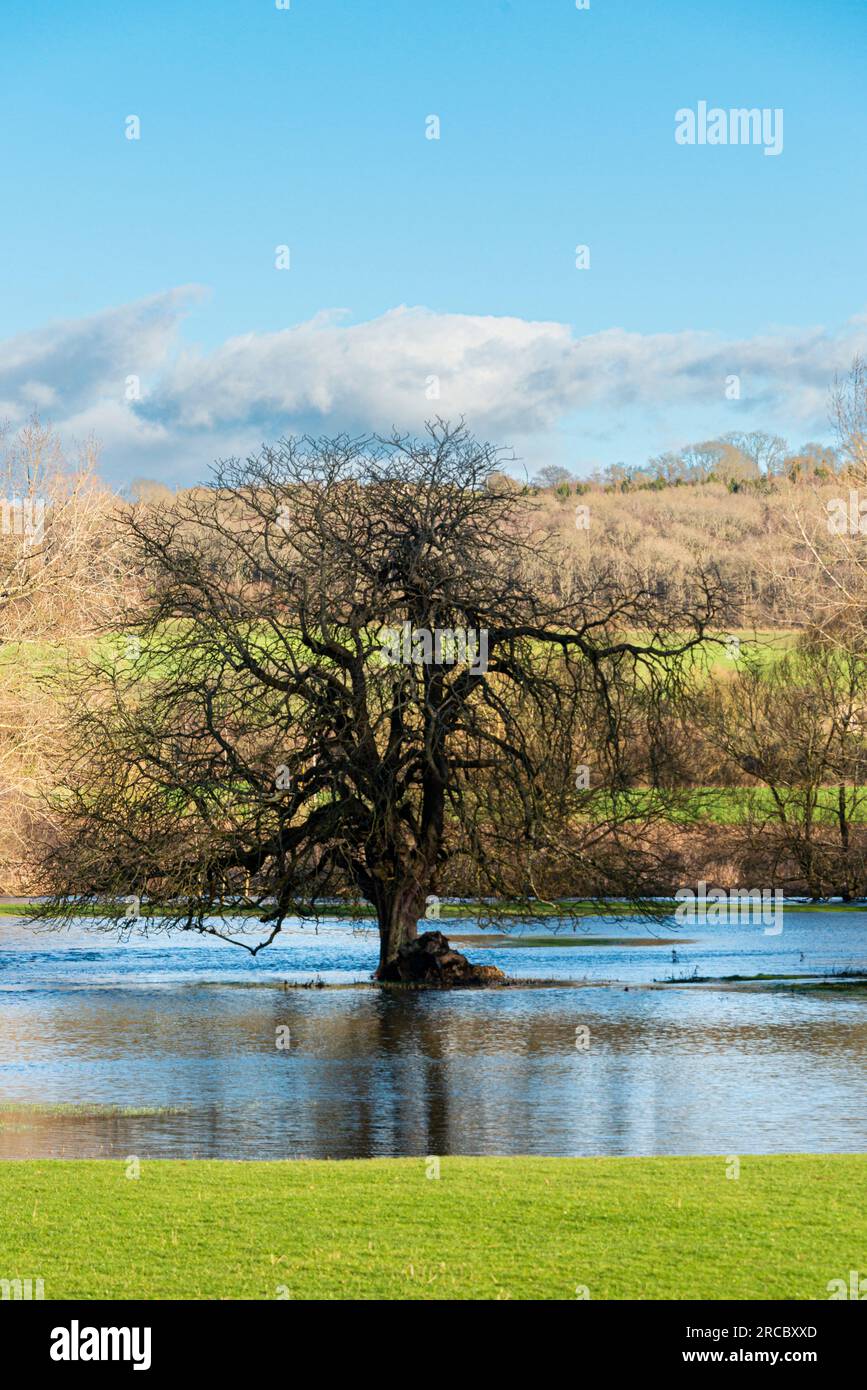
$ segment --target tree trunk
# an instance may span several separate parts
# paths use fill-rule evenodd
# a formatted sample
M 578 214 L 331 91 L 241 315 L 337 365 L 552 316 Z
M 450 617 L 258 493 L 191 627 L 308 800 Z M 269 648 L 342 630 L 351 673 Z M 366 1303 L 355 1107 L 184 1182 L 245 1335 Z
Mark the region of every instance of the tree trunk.
M 414 880 L 397 886 L 391 885 L 378 895 L 376 904 L 380 938 L 380 957 L 376 975 L 380 976 L 385 967 L 397 958 L 400 948 L 415 941 L 418 934 L 418 919 L 424 913 L 425 893 Z

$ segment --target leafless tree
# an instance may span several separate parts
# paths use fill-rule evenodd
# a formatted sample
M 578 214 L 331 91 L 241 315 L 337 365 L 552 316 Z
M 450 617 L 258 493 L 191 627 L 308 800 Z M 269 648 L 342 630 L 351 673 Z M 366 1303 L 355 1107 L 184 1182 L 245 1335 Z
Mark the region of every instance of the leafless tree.
M 787 441 L 778 435 L 759 430 L 749 432 L 737 431 L 726 434 L 723 439 L 732 446 L 746 459 L 751 463 L 757 476 L 768 478 L 778 475 L 781 471 L 788 449 Z
M 287 440 L 247 461 L 217 464 L 211 483 L 165 504 L 131 509 L 126 518 L 126 553 L 148 598 L 129 604 L 117 653 L 80 673 L 76 749 L 56 802 L 66 828 L 62 846 L 45 864 L 55 914 L 135 896 L 190 929 L 232 935 L 212 918 L 259 912 L 267 927 L 252 951 L 273 940 L 287 916 L 316 914 L 335 895 L 372 904 L 380 927 L 380 978 L 387 978 L 445 880 L 470 885 L 477 896 L 535 903 L 568 873 L 587 891 L 638 894 L 651 875 L 640 854 L 644 831 L 675 793 L 663 728 L 695 664 L 714 612 L 718 588 L 712 571 L 697 572 L 689 604 L 665 603 L 652 576 L 615 574 L 591 557 L 579 562 L 546 533 L 533 534 L 526 500 L 487 488 L 502 452 L 439 420 L 420 438 Z
M 73 460 L 67 458 L 56 430 L 33 419 L 16 432 L 0 431 L 0 643 L 43 640 L 96 629 L 110 608 L 122 561 L 113 539 L 111 518 L 115 501 L 97 473 L 97 449 L 94 441 L 88 440 Z
M 56 430 L 33 419 L 16 431 L 0 431 L 0 765 L 0 883 L 5 891 L 26 891 L 32 877 L 35 845 L 52 836 L 52 817 L 46 811 L 42 794 L 53 785 L 63 743 L 63 726 L 56 677 L 69 652 L 92 637 L 110 615 L 122 577 L 122 556 L 113 543 L 113 498 L 96 473 L 96 444 L 88 440 L 73 458 L 67 458 Z
M 855 356 L 846 376 L 835 380 L 831 401 L 831 414 L 841 456 L 849 468 L 856 483 L 867 484 L 867 362 L 860 356 Z
M 561 466 L 549 464 L 540 468 L 533 477 L 533 485 L 540 488 L 548 488 L 555 489 L 570 486 L 574 480 L 569 470 Z
M 857 356 L 845 378 L 835 380 L 830 399 L 830 412 L 837 436 L 836 457 L 844 466 L 835 477 L 829 462 L 818 467 L 832 479 L 817 486 L 815 469 L 809 487 L 798 489 L 788 501 L 786 527 L 788 543 L 784 556 L 785 572 L 776 555 L 771 562 L 778 565 L 777 580 L 783 582 L 789 595 L 790 608 L 803 630 L 819 634 L 826 643 L 840 643 L 846 650 L 863 650 L 867 636 L 867 555 L 864 542 L 867 535 L 867 364 Z
M 744 797 L 742 848 L 745 858 L 766 867 L 775 886 L 804 889 L 815 899 L 836 895 L 849 899 L 863 895 L 867 886 L 867 848 L 863 829 L 867 808 L 867 663 L 862 655 L 814 638 L 776 661 L 745 657 L 732 680 L 709 685 L 701 695 L 698 721 L 710 743 L 753 790 Z

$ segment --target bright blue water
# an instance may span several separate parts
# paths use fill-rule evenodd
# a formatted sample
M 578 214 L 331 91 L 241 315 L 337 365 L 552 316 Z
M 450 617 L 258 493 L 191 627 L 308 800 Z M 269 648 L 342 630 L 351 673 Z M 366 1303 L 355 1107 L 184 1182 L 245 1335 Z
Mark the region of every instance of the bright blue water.
M 155 1116 L 74 1118 L 0 1111 L 0 1157 L 65 1156 L 262 1158 L 407 1154 L 651 1154 L 867 1150 L 867 996 L 800 993 L 781 987 L 748 992 L 692 985 L 653 990 L 634 987 L 675 977 L 768 973 L 816 974 L 867 968 L 867 914 L 787 913 L 782 936 L 765 936 L 760 927 L 659 929 L 659 935 L 679 937 L 677 947 L 654 945 L 644 926 L 599 919 L 587 923 L 592 935 L 627 935 L 636 946 L 460 949 L 517 977 L 565 982 L 548 988 L 401 994 L 368 989 L 286 991 L 282 981 L 367 981 L 377 961 L 376 934 L 337 923 L 291 928 L 257 958 L 219 940 L 161 935 L 125 942 L 84 931 L 38 934 L 14 918 L 0 921 L 0 1104 L 56 1103 L 161 1108 Z M 577 1028 L 589 1028 L 588 1049 L 575 1048 Z M 473 924 L 448 922 L 448 933 L 473 933 Z M 288 1048 L 277 1048 L 278 1030 L 288 1028 Z

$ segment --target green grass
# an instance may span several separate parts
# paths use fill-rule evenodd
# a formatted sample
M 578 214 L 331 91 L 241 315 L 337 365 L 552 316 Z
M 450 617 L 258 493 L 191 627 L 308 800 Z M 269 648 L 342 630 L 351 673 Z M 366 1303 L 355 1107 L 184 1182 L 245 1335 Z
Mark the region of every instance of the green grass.
M 749 787 L 710 787 L 698 788 L 687 796 L 687 816 L 690 821 L 710 821 L 717 824 L 736 825 L 747 821 L 751 812 L 756 818 L 775 820 L 778 814 L 770 787 L 759 785 Z M 836 825 L 838 788 L 830 786 L 819 789 L 814 819 L 819 824 Z M 863 784 L 854 787 L 850 784 L 847 788 L 847 812 L 852 823 L 861 825 L 867 823 L 867 801 Z M 788 810 L 797 814 L 798 797 L 790 792 L 787 798 Z
M 653 937 L 645 930 L 651 919 L 636 904 L 612 899 L 604 903 L 566 899 L 556 902 L 538 901 L 531 912 L 526 904 L 498 903 L 496 917 L 488 904 L 483 909 L 486 937 L 468 937 L 447 932 L 451 940 L 482 945 L 500 943 L 493 926 L 512 917 L 517 924 L 527 924 L 548 919 L 600 918 L 614 922 L 629 918 L 636 918 L 636 930 L 645 934 L 635 938 L 565 935 L 565 931 L 549 938 L 537 937 L 523 938 L 502 933 L 502 945 L 626 945 L 675 944 L 675 939 Z M 422 930 L 443 929 L 448 920 L 461 922 L 480 919 L 480 907 L 469 902 L 453 903 L 443 901 L 440 906 L 440 919 L 418 919 Z M 867 912 L 867 901 L 859 900 L 852 902 L 786 902 L 784 912 L 795 914 L 832 913 L 852 914 Z M 323 903 L 319 915 L 319 921 L 364 921 L 373 929 L 374 910 L 366 905 L 354 907 L 347 904 Z M 31 909 L 26 902 L 0 904 L 0 917 L 27 917 Z M 656 917 L 662 919 L 673 913 L 677 905 L 674 899 L 660 899 L 656 904 Z M 146 918 L 165 919 L 168 913 L 145 906 Z M 104 916 L 94 908 L 82 908 L 76 915 L 82 918 Z M 254 919 L 263 913 L 246 911 L 244 915 Z M 122 924 L 123 914 L 118 911 L 118 925 Z M 233 913 L 227 909 L 225 915 L 231 920 Z M 690 944 L 677 937 L 677 944 Z
M 741 658 L 749 657 L 767 671 L 794 648 L 800 635 L 794 629 L 743 629 L 733 628 L 719 635 L 739 638 Z M 738 668 L 738 663 L 727 649 L 711 643 L 705 643 L 701 649 L 704 657 L 708 662 L 709 674 L 723 677 L 734 674 Z
M 426 1159 L 257 1163 L 142 1161 L 140 1178 L 129 1179 L 121 1161 L 29 1161 L 0 1164 L 0 1278 L 43 1278 L 46 1299 L 271 1299 L 275 1298 L 430 1299 L 575 1299 L 577 1286 L 586 1286 L 592 1299 L 827 1299 L 827 1281 L 867 1268 L 867 1156 L 741 1157 L 739 1179 L 726 1178 L 726 1158 L 505 1159 L 443 1158 L 438 1181 L 426 1178 Z

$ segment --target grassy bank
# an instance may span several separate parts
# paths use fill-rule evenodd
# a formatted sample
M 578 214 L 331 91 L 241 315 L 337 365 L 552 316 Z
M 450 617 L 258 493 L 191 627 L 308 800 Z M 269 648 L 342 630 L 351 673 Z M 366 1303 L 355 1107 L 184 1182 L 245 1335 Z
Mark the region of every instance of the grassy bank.
M 639 927 L 645 925 L 648 909 L 620 900 L 597 902 L 564 898 L 554 902 L 538 901 L 529 908 L 527 904 L 498 902 L 494 918 L 490 906 L 467 901 L 441 901 L 439 919 L 427 919 L 425 929 L 436 929 L 449 920 L 462 922 L 483 917 L 486 925 L 493 925 L 512 917 L 519 925 L 549 919 L 602 918 L 613 921 L 633 917 Z M 804 902 L 788 901 L 784 903 L 784 912 L 793 914 L 834 913 L 864 913 L 867 909 L 867 898 L 849 902 L 831 901 Z M 318 921 L 375 921 L 375 909 L 365 904 L 351 905 L 333 902 L 321 904 Z M 0 902 L 0 918 L 21 918 L 30 915 L 33 900 L 22 899 L 11 902 Z M 662 919 L 673 914 L 679 904 L 673 899 L 659 898 L 654 905 L 656 915 Z M 624 938 L 580 938 L 582 944 L 630 944 Z M 98 917 L 104 919 L 104 911 L 93 908 L 82 908 L 77 915 L 82 919 Z M 147 918 L 165 920 L 169 914 L 163 910 L 146 908 Z M 534 939 L 532 944 L 565 944 L 567 937 L 560 935 L 549 940 Z M 243 913 L 252 920 L 264 915 L 256 911 Z M 119 926 L 125 920 L 119 908 L 117 918 Z M 40 930 L 48 930 L 41 918 L 37 924 Z M 455 936 L 453 940 L 468 940 L 472 938 Z M 515 943 L 515 937 L 509 937 L 510 945 Z M 314 917 L 302 919 L 312 923 Z
M 425 1158 L 342 1162 L 259 1163 L 143 1161 L 138 1179 L 119 1161 L 26 1161 L 0 1164 L 0 1278 L 44 1279 L 45 1299 L 84 1298 L 220 1299 L 347 1298 L 575 1299 L 577 1286 L 586 1286 L 592 1299 L 827 1299 L 827 1281 L 867 1268 L 867 1156 L 773 1156 L 741 1159 L 739 1178 L 728 1178 L 725 1158 L 579 1159 L 441 1159 L 438 1179 L 426 1176 L 434 1165 Z

